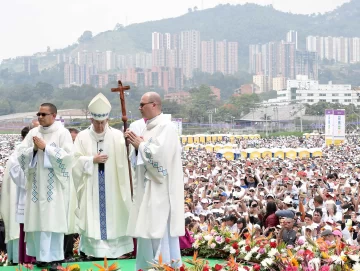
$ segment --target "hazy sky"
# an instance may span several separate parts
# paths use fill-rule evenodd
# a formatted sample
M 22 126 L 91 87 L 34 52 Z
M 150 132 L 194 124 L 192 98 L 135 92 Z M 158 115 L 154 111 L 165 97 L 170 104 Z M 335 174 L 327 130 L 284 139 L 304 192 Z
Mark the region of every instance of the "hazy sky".
M 187 12 L 188 8 L 196 5 L 200 8 L 210 8 L 222 3 L 242 4 L 248 2 L 264 5 L 271 4 L 277 9 L 297 13 L 309 13 L 329 11 L 350 0 L 150 0 L 60 0 L 0 0 L 0 60 L 21 55 L 30 55 L 36 52 L 45 51 L 47 46 L 53 48 L 62 48 L 75 42 L 80 35 L 86 30 L 90 30 L 95 34 L 106 30 L 113 29 L 116 23 L 128 24 L 179 16 Z

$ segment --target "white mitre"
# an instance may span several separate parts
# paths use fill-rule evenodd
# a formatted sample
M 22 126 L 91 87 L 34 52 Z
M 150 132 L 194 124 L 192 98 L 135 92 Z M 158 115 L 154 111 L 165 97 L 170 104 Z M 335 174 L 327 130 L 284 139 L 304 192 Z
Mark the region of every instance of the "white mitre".
M 104 120 L 108 118 L 111 110 L 111 105 L 107 98 L 101 93 L 99 93 L 99 94 L 95 96 L 89 104 L 88 109 L 90 113 L 92 118 L 96 120 Z

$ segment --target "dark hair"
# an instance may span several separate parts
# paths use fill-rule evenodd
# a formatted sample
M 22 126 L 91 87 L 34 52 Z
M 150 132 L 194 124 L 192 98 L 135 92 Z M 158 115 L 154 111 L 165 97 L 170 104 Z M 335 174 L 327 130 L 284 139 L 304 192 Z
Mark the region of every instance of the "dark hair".
M 52 113 L 57 114 L 57 108 L 54 104 L 50 103 L 44 103 L 39 106 L 44 107 L 49 107 L 51 112 Z
M 237 220 L 237 224 L 243 223 L 243 225 L 242 229 L 246 228 L 246 219 L 243 217 L 242 217 Z
M 192 220 L 190 217 L 186 217 L 188 218 L 185 218 L 185 226 L 187 226 L 191 224 Z
M 276 212 L 277 211 L 277 207 L 275 202 L 268 202 L 266 206 L 266 216 L 268 216 Z
M 316 208 L 314 211 L 314 213 L 319 213 L 322 218 L 323 214 L 323 213 L 321 208 Z
M 68 128 L 68 129 L 70 133 L 75 132 L 77 135 L 79 132 L 79 130 L 75 128 Z
M 323 204 L 323 198 L 320 196 L 318 195 L 314 197 L 314 201 L 320 204 Z
M 305 215 L 305 219 L 306 217 L 309 218 L 311 221 L 313 218 L 313 216 L 311 214 L 307 213 Z
M 235 223 L 237 222 L 237 218 L 233 215 L 231 215 L 228 217 L 228 221 L 233 221 L 231 222 Z
M 29 127 L 25 126 L 27 127 L 24 127 L 21 131 L 21 137 L 24 139 L 26 137 L 30 130 Z

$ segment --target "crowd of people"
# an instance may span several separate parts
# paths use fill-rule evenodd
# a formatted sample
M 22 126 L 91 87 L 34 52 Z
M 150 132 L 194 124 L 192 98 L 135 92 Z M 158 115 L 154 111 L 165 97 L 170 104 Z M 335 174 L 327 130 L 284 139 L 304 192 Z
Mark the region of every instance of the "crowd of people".
M 217 159 L 216 153 L 208 152 L 204 149 L 196 147 L 183 152 L 183 168 L 184 174 L 186 227 L 191 236 L 215 226 L 226 225 L 229 231 L 243 235 L 251 228 L 255 228 L 257 236 L 267 236 L 271 233 L 276 235 L 278 241 L 283 241 L 287 244 L 294 245 L 297 241 L 308 237 L 314 240 L 323 238 L 329 242 L 335 242 L 335 238 L 340 238 L 349 245 L 360 245 L 360 221 L 359 200 L 358 196 L 360 192 L 360 151 L 358 136 L 348 136 L 342 146 L 326 146 L 324 137 L 301 138 L 289 136 L 290 137 L 267 138 L 251 140 L 240 140 L 236 142 L 240 150 L 250 147 L 283 148 L 291 147 L 322 148 L 323 156 L 305 159 L 270 158 L 260 159 L 240 159 L 228 162 L 225 158 Z M 184 247 L 190 242 L 184 241 Z
M 176 185 L 171 189 L 178 191 L 184 189 L 184 204 L 182 208 L 182 199 L 168 196 L 171 206 L 169 210 L 164 210 L 164 222 L 158 225 L 164 229 L 170 252 L 174 230 L 179 235 L 182 231 L 183 221 L 180 221 L 181 215 L 172 221 L 167 221 L 169 212 L 175 212 L 172 217 L 179 215 L 176 205 L 180 205 L 181 212 L 184 207 L 185 220 L 185 235 L 180 237 L 180 249 L 188 249 L 195 245 L 193 237 L 199 233 L 208 231 L 209 227 L 220 226 L 226 227 L 230 232 L 244 236 L 251 228 L 256 230 L 256 236 L 267 236 L 272 233 L 280 243 L 282 241 L 289 245 L 295 245 L 299 240 L 309 238 L 315 240 L 322 238 L 331 245 L 337 239 L 351 245 L 360 245 L 360 212 L 359 208 L 360 178 L 360 150 L 358 137 L 349 135 L 341 146 L 326 146 L 324 136 L 318 136 L 309 138 L 292 136 L 256 139 L 237 139 L 235 143 L 238 150 L 253 148 L 322 148 L 322 156 L 303 159 L 283 159 L 279 158 L 249 159 L 240 158 L 230 162 L 224 158 L 218 158 L 215 152 L 210 152 L 200 146 L 185 150 L 184 145 L 181 153 L 182 171 L 176 176 L 183 176 L 183 183 L 180 190 Z M 146 189 L 148 174 L 160 174 L 159 184 L 164 181 L 160 178 L 167 178 L 169 172 L 154 162 L 155 158 L 160 160 L 162 155 L 174 147 L 168 142 L 162 151 L 158 150 L 158 142 L 154 142 L 156 147 L 150 152 L 148 144 L 144 144 L 144 139 L 136 136 L 134 125 L 133 130 L 125 134 L 133 147 L 131 162 L 133 166 L 133 174 L 144 176 L 145 182 L 135 187 L 135 201 L 140 202 L 136 209 L 139 213 L 138 221 L 142 221 L 141 216 L 148 217 L 147 211 L 142 210 L 143 199 L 151 196 Z M 90 194 L 86 190 L 95 188 L 74 184 L 84 202 L 79 201 L 79 206 L 86 206 L 86 201 L 94 202 L 101 201 L 101 189 L 100 184 L 101 178 L 105 173 L 100 164 L 108 163 L 109 156 L 101 153 L 105 147 L 100 144 L 104 140 L 97 137 L 104 134 L 104 120 L 100 119 L 92 123 L 96 139 L 96 153 L 92 161 L 100 166 L 88 169 L 95 172 L 85 174 L 88 161 L 79 159 L 73 168 L 79 167 L 79 177 L 74 173 L 73 179 L 99 178 L 99 185 L 95 182 L 100 195 Z M 16 147 L 22 140 L 21 135 L 0 135 L 0 181 L 3 176 L 6 164 Z M 100 240 L 95 242 L 89 227 L 83 229 L 83 251 L 87 254 L 99 254 L 103 243 L 111 232 L 103 231 L 99 228 Z M 138 236 L 143 247 L 151 247 L 162 238 L 155 228 L 131 228 L 132 236 Z M 86 148 L 86 140 L 91 140 L 90 130 L 80 134 L 81 140 L 75 140 L 78 131 L 70 130 L 79 157 L 85 157 L 92 148 Z M 82 223 L 87 225 L 92 223 L 91 210 L 83 209 L 83 214 L 87 214 Z M 152 167 L 135 169 L 141 159 L 148 160 Z M 133 247 L 126 238 L 124 249 L 120 254 L 132 251 Z M 49 146 L 42 146 L 35 137 L 34 144 L 39 144 L 39 149 L 45 151 Z M 124 195 L 119 200 L 125 206 L 129 198 Z M 213 142 L 219 144 L 226 144 L 230 139 L 224 136 L 223 141 Z M 140 108 L 156 102 L 147 101 L 140 104 Z M 155 213 L 151 220 L 162 217 L 161 213 Z M 120 240 L 114 239 L 117 243 L 109 246 L 119 248 Z M 163 164 L 173 161 L 163 156 Z M 159 204 L 159 199 L 165 197 L 160 195 L 152 204 Z M 139 123 L 144 130 L 145 122 L 142 118 Z M 138 152 L 144 152 L 143 158 L 138 158 Z M 112 189 L 116 193 L 121 188 L 116 186 Z M 119 235 L 125 235 L 126 228 Z M 37 113 L 44 116 L 49 113 Z M 134 218 L 130 212 L 130 221 Z M 3 244 L 0 249 L 6 250 Z M 93 207 L 101 209 L 100 205 Z M 92 250 L 88 248 L 95 244 Z M 148 143 L 152 143 L 151 136 Z

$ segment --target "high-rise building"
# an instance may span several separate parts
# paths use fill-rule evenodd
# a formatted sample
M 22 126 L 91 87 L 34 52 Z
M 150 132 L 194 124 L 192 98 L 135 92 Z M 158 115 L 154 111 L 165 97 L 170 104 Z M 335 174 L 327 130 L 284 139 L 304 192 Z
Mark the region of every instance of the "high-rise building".
M 349 41 L 349 62 L 352 63 L 356 63 L 360 62 L 360 38 L 350 38 Z
M 317 52 L 301 51 L 297 51 L 296 54 L 296 75 L 305 75 L 311 80 L 317 80 L 318 78 L 318 73 L 319 67 L 318 60 L 318 56 Z
M 195 70 L 200 68 L 200 32 L 195 30 L 190 30 L 188 31 L 182 31 L 180 34 L 180 50 L 181 50 L 180 54 L 181 59 L 180 66 L 183 70 L 185 77 L 190 78 L 192 77 L 194 70 Z
M 213 74 L 215 71 L 215 44 L 214 40 L 209 40 L 211 41 L 202 41 L 201 44 L 201 71 L 207 73 Z
M 295 56 L 296 52 L 294 43 L 281 42 L 279 43 L 278 43 L 277 74 L 276 76 L 280 76 L 285 77 L 291 79 L 295 79 L 296 74 L 295 73 Z
M 307 44 L 307 50 L 313 52 L 317 52 L 318 56 L 321 60 L 326 59 L 331 61 L 335 61 L 345 63 L 355 63 L 360 62 L 360 58 L 357 57 L 358 53 L 360 50 L 359 38 L 355 37 L 351 38 L 345 37 L 318 37 L 308 36 L 306 44 Z
M 268 76 L 264 75 L 254 75 L 253 78 L 253 83 L 259 87 L 260 89 L 260 93 L 265 92 L 269 90 L 269 80 Z
M 287 33 L 286 40 L 289 43 L 293 43 L 295 44 L 295 48 L 297 51 L 298 47 L 298 38 L 297 31 L 291 30 Z
M 286 89 L 286 83 L 287 79 L 284 77 L 276 77 L 271 81 L 273 81 L 272 86 L 272 90 L 279 91 Z
M 249 73 L 252 74 L 260 74 L 262 70 L 262 60 L 259 64 L 259 57 L 260 59 L 262 58 L 262 54 L 261 49 L 262 51 L 262 45 L 260 44 L 256 44 L 252 45 L 249 45 Z
M 239 63 L 238 60 L 238 42 L 228 42 L 227 55 L 227 73 L 230 74 L 234 74 L 239 71 L 238 70 Z
M 217 41 L 215 44 L 215 56 L 216 54 L 215 61 L 215 68 L 216 72 L 220 72 L 224 74 L 227 74 L 227 41 L 225 40 L 223 41 Z

